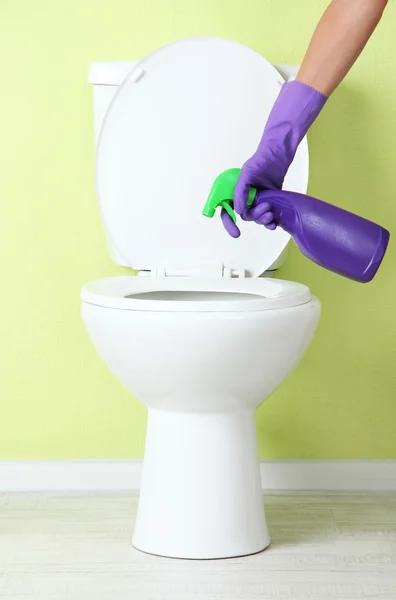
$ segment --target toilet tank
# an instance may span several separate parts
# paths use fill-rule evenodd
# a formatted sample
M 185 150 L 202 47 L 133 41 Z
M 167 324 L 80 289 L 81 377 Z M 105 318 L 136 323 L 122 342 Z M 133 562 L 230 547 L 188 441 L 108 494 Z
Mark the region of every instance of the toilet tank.
M 134 61 L 96 62 L 90 65 L 88 77 L 88 82 L 93 85 L 93 107 L 94 123 L 95 151 L 97 145 L 101 128 L 107 111 L 118 88 L 124 79 L 138 61 Z M 109 233 L 104 225 L 107 244 L 110 256 L 114 263 L 126 267 L 131 267 L 122 256 L 111 238 Z
M 98 62 L 92 63 L 89 68 L 88 82 L 93 85 L 93 104 L 95 149 L 98 142 L 100 133 L 107 111 L 118 88 L 131 70 L 140 60 L 132 60 L 130 61 L 120 61 Z M 116 264 L 126 267 L 130 267 L 117 248 L 105 226 L 104 225 L 108 249 L 111 258 Z M 292 79 L 296 76 L 299 66 L 281 65 L 275 64 L 274 66 L 286 80 Z M 275 263 L 270 267 L 269 271 L 272 272 L 279 268 L 284 261 L 287 253 L 287 246 L 286 249 Z

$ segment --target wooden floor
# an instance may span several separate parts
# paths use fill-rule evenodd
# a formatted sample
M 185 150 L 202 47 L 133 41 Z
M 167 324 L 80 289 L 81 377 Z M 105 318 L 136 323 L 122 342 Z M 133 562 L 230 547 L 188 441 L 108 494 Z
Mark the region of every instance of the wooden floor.
M 270 496 L 266 498 L 267 516 L 273 540 L 271 547 L 263 553 L 251 557 L 219 561 L 189 561 L 165 559 L 143 554 L 132 548 L 130 541 L 137 501 L 131 494 L 103 495 L 79 495 L 0 495 L 0 598 L 8 600 L 183 600 L 258 600 L 291 599 L 295 600 L 396 599 L 396 496 Z

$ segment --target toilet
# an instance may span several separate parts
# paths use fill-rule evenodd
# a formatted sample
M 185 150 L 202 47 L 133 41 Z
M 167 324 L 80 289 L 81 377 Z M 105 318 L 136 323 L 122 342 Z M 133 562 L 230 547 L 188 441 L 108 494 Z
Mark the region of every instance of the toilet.
M 296 367 L 312 339 L 320 317 L 320 304 L 305 285 L 272 277 L 285 256 L 290 237 L 279 228 L 274 232 L 250 223 L 241 222 L 242 236 L 236 240 L 228 237 L 219 218 L 207 219 L 201 213 L 213 181 L 220 172 L 242 164 L 255 150 L 269 113 L 284 80 L 280 72 L 260 55 L 234 42 L 212 38 L 194 38 L 167 45 L 135 63 L 102 63 L 91 66 L 90 80 L 94 85 L 94 105 L 96 140 L 96 189 L 110 255 L 117 264 L 131 268 L 131 275 L 95 280 L 84 285 L 81 292 L 82 318 L 94 348 L 120 382 L 148 408 L 148 424 L 140 499 L 132 542 L 138 550 L 167 557 L 194 559 L 214 559 L 249 555 L 265 549 L 270 543 L 263 507 L 254 411 Z M 287 174 L 284 188 L 305 193 L 308 180 L 308 148 L 304 139 Z

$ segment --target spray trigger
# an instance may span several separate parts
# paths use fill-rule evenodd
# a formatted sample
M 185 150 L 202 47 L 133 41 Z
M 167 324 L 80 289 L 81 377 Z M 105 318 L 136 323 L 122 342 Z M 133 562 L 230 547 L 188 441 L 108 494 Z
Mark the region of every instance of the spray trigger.
M 210 218 L 213 217 L 218 207 L 224 208 L 235 224 L 237 220 L 235 212 L 231 205 L 234 199 L 234 191 L 235 185 L 240 174 L 241 170 L 237 168 L 231 168 L 219 175 L 216 179 L 212 187 L 206 203 L 203 210 L 202 214 Z M 247 205 L 251 206 L 255 198 L 257 190 L 254 188 L 250 188 Z

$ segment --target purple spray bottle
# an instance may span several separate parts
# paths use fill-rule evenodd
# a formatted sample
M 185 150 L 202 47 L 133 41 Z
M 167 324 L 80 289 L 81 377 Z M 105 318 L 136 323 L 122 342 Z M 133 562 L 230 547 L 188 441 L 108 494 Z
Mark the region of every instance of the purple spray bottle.
M 301 252 L 312 261 L 323 267 L 353 280 L 363 283 L 371 281 L 375 275 L 384 257 L 390 237 L 389 231 L 375 223 L 330 204 L 304 194 L 282 190 L 269 190 L 257 191 L 252 188 L 249 195 L 249 205 L 265 202 L 271 205 L 271 211 L 274 215 L 274 222 L 291 235 Z M 213 217 L 217 207 L 224 208 L 236 223 L 236 216 L 232 206 L 234 190 L 241 169 L 228 169 L 216 178 L 203 211 L 203 215 Z

